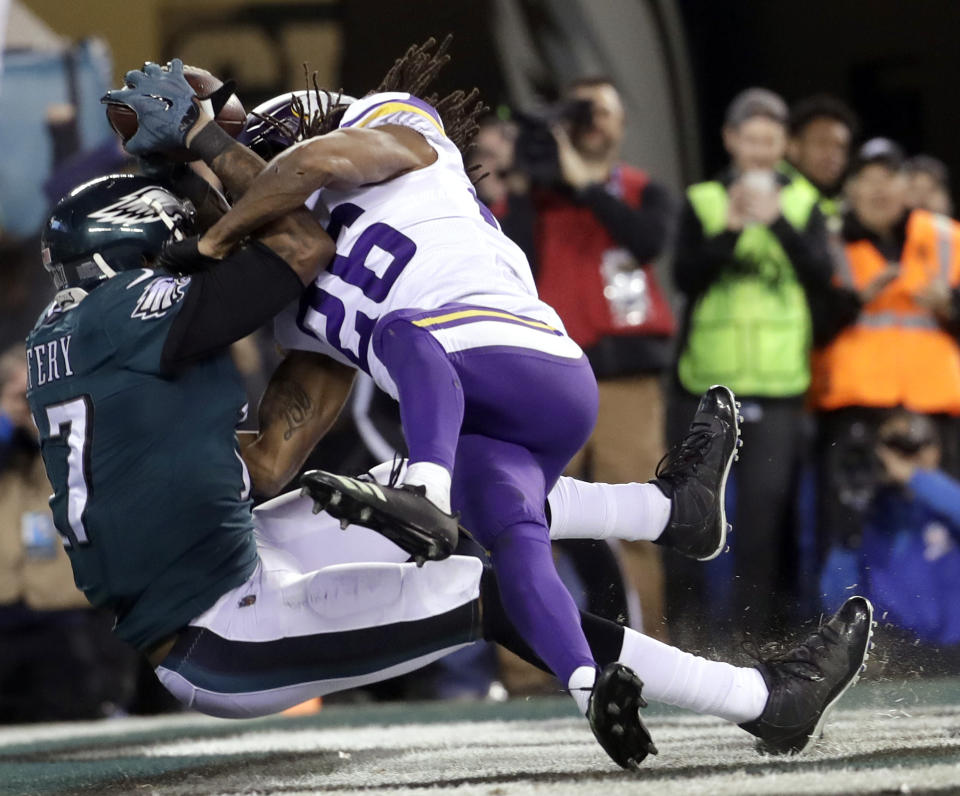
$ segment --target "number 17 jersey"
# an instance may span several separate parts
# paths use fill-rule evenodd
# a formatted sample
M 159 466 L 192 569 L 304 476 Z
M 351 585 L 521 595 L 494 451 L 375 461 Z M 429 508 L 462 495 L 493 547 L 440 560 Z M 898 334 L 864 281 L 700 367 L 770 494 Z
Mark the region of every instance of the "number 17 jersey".
M 396 387 L 369 342 L 378 319 L 401 308 L 430 310 L 455 305 L 496 310 L 562 331 L 563 325 L 554 310 L 538 299 L 529 265 L 522 251 L 502 233 L 492 214 L 477 198 L 456 145 L 446 136 L 441 118 L 432 106 L 406 93 L 378 93 L 352 104 L 341 121 L 341 128 L 371 128 L 384 125 L 412 127 L 428 141 L 438 155 L 434 163 L 382 183 L 345 190 L 323 189 L 318 196 L 319 210 L 329 212 L 327 230 L 338 248 L 333 262 L 304 293 L 298 307 L 291 307 L 276 320 L 277 343 L 287 348 L 321 351 L 344 363 L 366 371 L 382 389 L 396 398 Z

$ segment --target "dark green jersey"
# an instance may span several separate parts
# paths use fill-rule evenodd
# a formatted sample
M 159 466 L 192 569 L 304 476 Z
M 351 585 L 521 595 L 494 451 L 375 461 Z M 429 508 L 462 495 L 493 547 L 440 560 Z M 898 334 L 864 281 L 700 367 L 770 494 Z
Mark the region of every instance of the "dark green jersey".
M 76 582 L 94 606 L 108 606 L 117 612 L 117 634 L 141 650 L 173 633 L 250 575 L 256 562 L 248 478 L 236 446 L 235 427 L 244 409 L 246 394 L 227 351 L 168 374 L 161 365 L 162 345 L 190 287 L 190 278 L 176 278 L 146 269 L 119 273 L 74 305 L 55 303 L 45 311 L 28 337 L 29 403 L 41 435 L 43 457 L 54 492 L 51 503 L 56 525 L 65 540 Z

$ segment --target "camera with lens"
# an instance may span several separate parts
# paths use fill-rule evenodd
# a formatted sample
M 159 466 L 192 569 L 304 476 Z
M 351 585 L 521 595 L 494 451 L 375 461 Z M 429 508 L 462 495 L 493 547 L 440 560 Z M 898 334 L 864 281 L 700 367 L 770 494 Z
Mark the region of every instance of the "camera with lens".
M 843 506 L 859 514 L 864 513 L 874 498 L 884 475 L 883 465 L 875 453 L 876 440 L 876 429 L 864 422 L 855 422 L 849 427 L 845 436 L 837 442 L 832 452 L 835 459 L 835 465 L 832 469 L 835 476 L 835 486 L 837 498 Z
M 922 415 L 901 413 L 892 416 L 878 428 L 863 422 L 854 422 L 849 428 L 845 437 L 837 443 L 834 454 L 837 458 L 835 466 L 837 497 L 844 506 L 859 513 L 864 512 L 876 495 L 879 488 L 889 480 L 885 469 L 876 452 L 878 443 L 904 456 L 913 457 L 927 447 L 938 444 L 938 436 L 933 420 Z
M 531 184 L 543 187 L 554 187 L 562 183 L 557 143 L 551 130 L 557 126 L 563 126 L 574 140 L 580 131 L 588 129 L 593 124 L 593 108 L 591 100 L 581 99 L 561 101 L 536 112 L 515 112 L 514 118 L 519 130 L 515 148 L 515 168 L 529 177 Z

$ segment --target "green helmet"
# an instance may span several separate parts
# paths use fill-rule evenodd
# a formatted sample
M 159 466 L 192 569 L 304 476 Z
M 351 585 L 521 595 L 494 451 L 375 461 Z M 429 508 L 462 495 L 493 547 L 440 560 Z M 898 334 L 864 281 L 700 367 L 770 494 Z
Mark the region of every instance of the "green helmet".
M 145 267 L 145 260 L 155 258 L 166 243 L 184 238 L 197 232 L 197 214 L 191 202 L 180 198 L 152 179 L 132 174 L 116 174 L 97 178 L 76 188 L 59 202 L 45 225 L 41 241 L 42 261 L 58 289 L 78 287 L 88 291 L 118 272 Z

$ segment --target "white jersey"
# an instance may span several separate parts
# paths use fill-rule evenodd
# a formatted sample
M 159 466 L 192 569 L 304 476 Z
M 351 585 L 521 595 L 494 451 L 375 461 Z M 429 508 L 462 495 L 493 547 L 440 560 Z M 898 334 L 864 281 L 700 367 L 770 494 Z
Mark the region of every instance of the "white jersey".
M 581 356 L 580 349 L 567 338 L 556 312 L 538 299 L 529 265 L 522 251 L 502 233 L 492 214 L 477 198 L 456 145 L 447 137 L 436 109 L 406 93 L 377 93 L 351 104 L 341 122 L 341 128 L 401 125 L 417 130 L 438 153 L 435 163 L 379 184 L 344 190 L 322 189 L 317 200 L 329 214 L 328 231 L 336 243 L 336 259 L 305 292 L 303 300 L 277 318 L 276 331 L 278 343 L 285 348 L 316 350 L 369 373 L 380 388 L 396 397 L 395 385 L 370 344 L 376 321 L 393 311 L 414 309 L 428 311 L 444 308 L 433 331 L 447 351 L 494 345 L 515 345 L 570 357 Z M 469 331 L 461 324 L 442 330 L 440 321 L 473 313 Z M 432 319 L 419 323 L 430 327 Z

